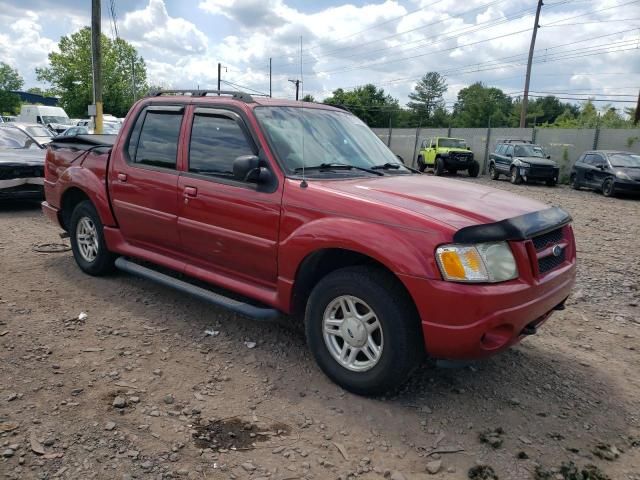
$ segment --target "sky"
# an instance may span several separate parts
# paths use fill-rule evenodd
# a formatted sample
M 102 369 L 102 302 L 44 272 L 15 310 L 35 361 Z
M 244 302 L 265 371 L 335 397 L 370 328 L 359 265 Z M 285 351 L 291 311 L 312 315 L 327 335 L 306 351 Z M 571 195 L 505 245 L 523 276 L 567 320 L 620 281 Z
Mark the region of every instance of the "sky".
M 533 0 L 352 0 L 348 2 L 341 0 L 114 0 L 118 35 L 134 45 L 146 61 L 150 84 L 171 88 L 217 88 L 217 62 L 223 63 L 222 80 L 259 92 L 269 93 L 269 61 L 272 57 L 272 88 L 274 97 L 295 98 L 295 86 L 289 80 L 302 78 L 302 91 L 322 100 L 337 88 L 351 88 L 368 83 L 376 84 L 405 104 L 419 77 L 431 70 L 445 75 L 449 88 L 444 97 L 450 109 L 460 90 L 478 80 L 517 96 L 523 90 L 526 61 L 537 2 Z M 610 102 L 618 107 L 634 107 L 640 87 L 640 0 L 547 0 L 541 12 L 530 90 L 532 95 L 554 94 L 569 99 L 597 98 L 600 108 Z M 56 49 L 59 38 L 90 24 L 90 0 L 0 0 L 0 60 L 18 69 L 25 80 L 25 88 L 44 85 L 37 81 L 34 68 L 48 65 L 47 54 Z M 111 0 L 103 0 L 103 34 L 114 36 L 113 23 L 109 14 Z

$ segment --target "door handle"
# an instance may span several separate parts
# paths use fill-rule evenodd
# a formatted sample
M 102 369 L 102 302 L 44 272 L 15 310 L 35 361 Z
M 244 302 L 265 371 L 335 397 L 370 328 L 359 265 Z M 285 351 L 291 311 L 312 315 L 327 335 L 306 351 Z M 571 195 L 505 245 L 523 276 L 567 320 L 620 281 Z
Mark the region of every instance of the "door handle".
M 187 185 L 184 189 L 184 196 L 187 197 L 196 197 L 197 195 L 197 188 L 188 186 Z
M 122 173 L 118 173 L 117 176 L 118 180 L 122 182 L 126 182 L 128 177 L 127 176 L 126 174 Z

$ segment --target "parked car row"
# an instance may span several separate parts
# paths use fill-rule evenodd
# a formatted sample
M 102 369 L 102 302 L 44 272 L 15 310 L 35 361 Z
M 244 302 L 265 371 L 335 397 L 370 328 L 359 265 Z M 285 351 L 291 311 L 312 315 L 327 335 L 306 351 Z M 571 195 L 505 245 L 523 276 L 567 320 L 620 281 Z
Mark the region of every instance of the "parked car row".
M 0 199 L 14 198 L 23 199 L 39 199 L 43 197 L 44 167 L 45 150 L 43 145 L 27 132 L 20 128 L 10 128 L 3 124 L 0 130 Z
M 571 169 L 569 178 L 570 184 L 574 189 L 587 188 L 602 192 L 605 196 L 610 197 L 620 193 L 640 193 L 640 154 L 613 150 L 597 150 L 584 152 L 574 164 Z M 559 168 L 557 164 L 549 155 L 545 154 L 543 147 L 524 140 L 506 140 L 498 143 L 495 152 L 490 155 L 489 166 L 489 172 L 491 179 L 498 180 L 501 175 L 506 175 L 513 184 L 542 181 L 549 186 L 557 185 L 559 177 Z

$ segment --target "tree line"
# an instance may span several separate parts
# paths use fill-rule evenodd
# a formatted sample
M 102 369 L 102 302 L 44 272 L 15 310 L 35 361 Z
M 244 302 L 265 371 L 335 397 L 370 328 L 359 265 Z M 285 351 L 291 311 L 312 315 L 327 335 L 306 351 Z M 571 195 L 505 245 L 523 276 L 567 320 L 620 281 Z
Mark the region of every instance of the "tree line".
M 371 83 L 351 90 L 337 89 L 323 103 L 339 106 L 352 112 L 373 128 L 378 127 L 414 128 L 418 127 L 437 128 L 455 127 L 460 128 L 518 127 L 522 105 L 520 98 L 512 98 L 500 89 L 477 82 L 460 90 L 452 109 L 447 109 L 444 96 L 448 88 L 445 78 L 437 72 L 428 72 L 416 85 L 405 108 L 401 107 L 400 101 Z M 631 127 L 635 109 L 626 109 L 622 112 L 608 104 L 600 114 L 591 100 L 579 105 L 563 101 L 552 95 L 530 99 L 527 111 L 527 126 L 570 128 L 594 128 L 598 126 L 612 128 Z M 313 97 L 307 96 L 306 101 L 313 101 Z

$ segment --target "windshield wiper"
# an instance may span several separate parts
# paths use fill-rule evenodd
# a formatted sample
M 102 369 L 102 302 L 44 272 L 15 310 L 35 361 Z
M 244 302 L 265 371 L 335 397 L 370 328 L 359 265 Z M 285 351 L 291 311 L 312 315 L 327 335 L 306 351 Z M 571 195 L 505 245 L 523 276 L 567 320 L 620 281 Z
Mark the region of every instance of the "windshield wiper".
M 372 170 L 392 170 L 390 169 L 397 170 L 402 166 L 398 165 L 400 164 L 387 162 L 387 163 L 371 167 Z
M 298 167 L 293 170 L 297 173 L 304 171 L 333 170 L 350 170 L 354 169 L 374 174 L 379 176 L 383 176 L 383 173 L 372 169 L 345 164 L 337 163 L 321 163 L 323 164 L 312 166 Z

